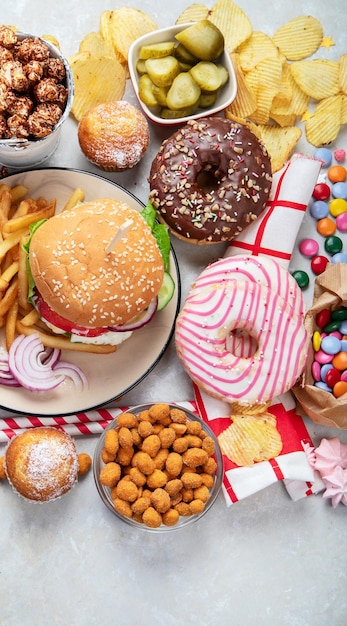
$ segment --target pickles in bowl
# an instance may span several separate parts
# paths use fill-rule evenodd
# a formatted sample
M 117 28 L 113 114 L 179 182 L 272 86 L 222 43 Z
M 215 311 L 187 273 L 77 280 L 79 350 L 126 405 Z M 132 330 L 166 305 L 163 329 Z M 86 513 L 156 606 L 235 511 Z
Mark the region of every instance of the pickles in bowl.
M 140 105 L 149 120 L 163 126 L 180 125 L 188 120 L 215 114 L 225 109 L 235 99 L 237 87 L 235 74 L 231 59 L 224 46 L 224 38 L 220 31 L 207 19 L 194 23 L 182 24 L 148 33 L 135 41 L 129 50 L 128 61 L 130 76 L 134 90 Z

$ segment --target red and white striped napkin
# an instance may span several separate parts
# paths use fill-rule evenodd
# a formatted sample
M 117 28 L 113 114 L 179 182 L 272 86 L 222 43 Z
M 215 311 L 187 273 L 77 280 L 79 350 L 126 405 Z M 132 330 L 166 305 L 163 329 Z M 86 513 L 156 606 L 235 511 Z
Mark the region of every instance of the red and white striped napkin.
M 224 257 L 239 255 L 269 257 L 288 269 L 297 236 L 321 168 L 321 162 L 313 158 L 300 154 L 295 154 L 280 171 L 274 175 L 269 202 L 264 214 L 253 223 L 228 245 Z M 227 505 L 230 505 L 278 481 L 282 481 L 293 500 L 314 493 L 315 475 L 308 461 L 304 447 L 312 444 L 309 434 L 302 419 L 295 411 L 295 401 L 290 391 L 279 398 L 274 399 L 269 410 L 276 416 L 277 426 L 283 440 L 283 449 L 279 456 L 266 462 L 258 462 L 251 466 L 243 467 L 237 466 L 224 456 L 225 470 L 223 489 Z M 217 436 L 230 425 L 231 406 L 227 404 L 210 397 L 194 386 L 195 397 L 200 416 L 208 423 Z

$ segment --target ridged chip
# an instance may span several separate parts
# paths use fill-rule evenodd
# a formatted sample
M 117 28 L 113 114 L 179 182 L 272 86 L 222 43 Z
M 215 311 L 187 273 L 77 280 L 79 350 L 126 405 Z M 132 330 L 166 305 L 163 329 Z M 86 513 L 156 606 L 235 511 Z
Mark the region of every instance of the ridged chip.
M 245 80 L 246 84 L 256 97 L 257 106 L 254 112 L 249 116 L 252 121 L 258 124 L 265 124 L 269 121 L 272 102 L 279 90 L 281 85 L 282 69 L 281 61 L 275 57 L 271 57 L 265 59 L 245 75 Z
M 276 31 L 273 36 L 273 40 L 277 47 L 281 50 L 288 60 L 295 61 L 303 59 L 312 55 L 321 45 L 323 37 L 323 29 L 319 20 L 312 16 L 299 16 L 287 22 Z
M 321 100 L 328 97 L 336 95 L 339 91 L 339 62 L 319 59 L 298 61 L 291 64 L 291 72 L 294 79 L 302 91 L 315 100 Z
M 226 114 L 229 113 L 238 117 L 245 118 L 255 111 L 257 105 L 255 95 L 247 85 L 245 81 L 244 74 L 240 66 L 239 56 L 237 52 L 230 54 L 235 73 L 237 85 L 237 91 L 235 99 L 226 109 Z
M 266 413 L 261 416 L 241 415 L 232 416 L 232 424 L 217 437 L 222 451 L 230 460 L 239 466 L 250 466 L 257 462 L 267 461 L 279 455 L 283 446 L 281 436 L 276 426 L 276 421 L 273 415 Z
M 257 130 L 257 136 L 261 138 L 271 158 L 271 165 L 273 173 L 281 169 L 284 165 L 291 155 L 302 134 L 302 130 L 298 126 L 284 128 L 270 125 L 258 125 Z
M 157 25 L 149 15 L 139 9 L 128 7 L 123 7 L 109 11 L 108 24 L 106 19 L 103 22 L 103 29 L 108 31 L 107 39 L 111 40 L 114 50 L 118 52 L 122 58 L 123 62 L 127 63 L 128 53 L 131 44 L 138 38 L 150 32 L 157 30 Z M 101 31 L 104 37 L 104 32 Z M 101 22 L 100 27 L 101 30 Z
M 317 105 L 314 114 L 306 121 L 306 135 L 307 141 L 316 147 L 319 147 L 330 143 L 335 140 L 339 132 L 341 124 L 342 94 L 321 100 Z
M 217 0 L 217 2 L 213 5 L 208 18 L 220 29 L 224 36 L 225 40 L 225 46 L 229 53 L 233 52 L 245 41 L 249 38 L 253 30 L 251 22 L 245 12 L 235 3 L 231 0 Z
M 347 95 L 347 54 L 345 54 L 340 56 L 339 63 L 339 86 L 340 90 L 343 94 Z
M 92 107 L 101 103 L 113 100 L 120 100 L 124 96 L 126 81 L 126 71 L 124 65 L 114 57 L 92 55 L 90 52 L 80 52 L 69 58 L 70 65 L 74 78 L 74 97 L 71 112 L 77 121 L 80 121 L 86 111 Z
M 192 22 L 197 22 L 201 20 L 207 19 L 209 12 L 209 8 L 203 4 L 199 3 L 193 3 L 186 8 L 178 17 L 175 23 L 178 24 L 182 24 Z
M 278 49 L 270 37 L 261 31 L 253 31 L 249 38 L 238 47 L 237 51 L 240 58 L 240 65 L 243 71 L 247 72 L 253 69 L 260 62 L 268 58 L 276 58 L 279 56 Z
M 341 96 L 341 125 L 343 125 L 347 124 L 347 96 L 343 94 Z
M 79 47 L 79 52 L 89 52 L 94 55 L 99 56 L 113 56 L 114 52 L 113 48 L 112 43 L 104 38 L 100 32 L 88 32 L 81 41 Z

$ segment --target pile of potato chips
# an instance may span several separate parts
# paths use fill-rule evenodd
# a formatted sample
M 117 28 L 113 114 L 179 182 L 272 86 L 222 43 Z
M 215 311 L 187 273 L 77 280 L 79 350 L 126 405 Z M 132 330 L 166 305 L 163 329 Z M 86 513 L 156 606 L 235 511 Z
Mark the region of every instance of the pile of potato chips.
M 235 100 L 224 113 L 229 118 L 249 125 L 251 129 L 265 144 L 271 157 L 273 172 L 279 170 L 290 156 L 302 134 L 298 122 L 304 122 L 307 141 L 317 147 L 328 144 L 337 138 L 341 125 L 347 121 L 347 54 L 342 55 L 338 61 L 308 58 L 325 44 L 322 25 L 314 16 L 300 16 L 289 21 L 274 32 L 272 37 L 260 31 L 254 30 L 248 15 L 232 0 L 217 0 L 210 9 L 202 3 L 190 4 L 178 17 L 175 23 L 180 24 L 207 19 L 212 21 L 223 33 L 226 47 L 232 58 L 237 78 L 238 90 Z M 158 28 L 150 16 L 137 8 L 121 7 L 101 12 L 98 32 L 88 33 L 81 41 L 78 52 L 69 58 L 75 81 L 75 92 L 72 113 L 78 121 L 91 106 L 113 99 L 121 99 L 124 95 L 128 76 L 127 57 L 130 46 L 139 37 Z
M 127 58 L 130 45 L 140 36 L 157 29 L 156 23 L 145 13 L 139 9 L 128 7 L 122 7 L 114 10 L 108 10 L 101 13 L 99 23 L 99 31 L 88 33 L 81 41 L 78 52 L 68 58 L 74 76 L 75 90 L 73 103 L 71 111 L 77 121 L 80 121 L 86 111 L 92 107 L 107 101 L 123 99 L 128 75 Z
M 347 122 L 347 54 L 342 55 L 338 61 L 319 59 L 307 59 L 323 45 L 323 29 L 319 20 L 311 16 L 300 16 L 291 20 L 278 29 L 271 37 L 264 33 L 253 29 L 251 22 L 243 10 L 231 0 L 218 0 L 211 9 L 202 4 L 192 4 L 178 16 L 177 24 L 202 19 L 210 19 L 224 34 L 226 47 L 232 58 L 237 78 L 238 90 L 236 98 L 226 111 L 226 116 L 249 125 L 251 129 L 265 144 L 271 156 L 273 172 L 279 170 L 291 154 L 303 131 L 295 124 L 306 118 L 305 128 L 307 141 L 316 147 L 328 144 L 337 138 L 341 125 Z M 313 113 L 308 113 L 309 105 L 313 107 Z

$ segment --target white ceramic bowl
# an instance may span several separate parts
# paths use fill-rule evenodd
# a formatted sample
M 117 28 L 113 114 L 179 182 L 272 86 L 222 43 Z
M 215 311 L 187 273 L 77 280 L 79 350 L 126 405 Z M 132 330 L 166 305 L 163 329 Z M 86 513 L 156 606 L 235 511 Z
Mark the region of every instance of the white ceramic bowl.
M 38 165 L 50 157 L 58 146 L 61 128 L 68 116 L 72 106 L 74 91 L 74 84 L 73 75 L 69 63 L 60 50 L 53 45 L 49 41 L 42 39 L 49 49 L 51 57 L 59 59 L 64 63 L 66 74 L 64 85 L 68 90 L 68 98 L 62 115 L 58 122 L 51 133 L 42 139 L 30 140 L 25 139 L 19 140 L 14 139 L 8 140 L 0 140 L 0 164 L 15 170 L 21 170 Z M 22 33 L 16 33 L 19 40 L 21 41 L 26 38 L 34 38 L 34 35 Z
M 106 434 L 109 430 L 117 428 L 118 416 L 110 423 L 100 437 L 96 446 L 94 454 L 93 467 L 94 478 L 97 489 L 102 501 L 115 516 L 117 518 L 136 530 L 151 532 L 158 534 L 172 531 L 176 531 L 191 525 L 200 520 L 213 506 L 221 489 L 224 471 L 223 466 L 223 458 L 217 438 L 209 426 L 205 423 L 193 413 L 182 406 L 174 404 L 169 404 L 170 409 L 180 409 L 184 411 L 187 417 L 188 422 L 200 422 L 206 434 L 211 437 L 214 443 L 215 452 L 213 456 L 216 462 L 217 468 L 213 476 L 213 483 L 210 489 L 210 495 L 202 512 L 185 516 L 181 515 L 178 522 L 174 525 L 170 526 L 163 523 L 159 526 L 154 528 L 146 525 L 132 517 L 128 517 L 116 511 L 111 495 L 111 489 L 100 482 L 100 473 L 104 465 L 102 458 L 102 452 L 105 445 L 105 438 Z M 131 413 L 135 415 L 150 408 L 154 403 L 148 403 L 129 408 L 123 413 Z
M 207 108 L 199 109 L 193 114 L 189 116 L 173 119 L 164 119 L 159 115 L 160 107 L 150 108 L 139 99 L 139 90 L 138 86 L 139 76 L 136 68 L 136 64 L 138 60 L 140 48 L 145 45 L 175 40 L 175 35 L 191 25 L 191 23 L 186 24 L 181 24 L 151 32 L 139 38 L 131 45 L 128 56 L 128 63 L 130 76 L 135 94 L 142 109 L 145 114 L 152 122 L 162 126 L 177 126 L 185 123 L 190 119 L 196 119 L 216 114 L 222 111 L 233 102 L 236 96 L 237 90 L 236 78 L 234 68 L 230 56 L 225 49 L 218 61 L 228 70 L 229 76 L 229 80 L 219 91 L 217 99 L 213 107 Z

